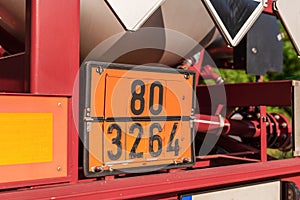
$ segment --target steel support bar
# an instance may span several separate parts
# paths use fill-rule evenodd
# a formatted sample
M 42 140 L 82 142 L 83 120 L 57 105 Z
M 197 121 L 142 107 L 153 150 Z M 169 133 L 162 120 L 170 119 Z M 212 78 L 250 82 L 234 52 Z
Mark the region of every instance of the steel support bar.
M 197 132 L 203 133 L 207 133 L 212 132 L 218 130 L 220 130 L 222 134 L 227 135 L 232 135 L 251 138 L 258 137 L 261 135 L 261 128 L 258 128 L 259 122 L 256 121 L 238 120 L 224 118 L 220 116 L 213 116 L 200 114 L 196 114 L 194 119 L 195 127 L 197 127 Z
M 266 114 L 266 106 L 260 106 L 260 140 L 261 156 L 261 160 L 262 162 L 266 162 L 267 160 L 267 138 L 266 121 L 267 123 Z
M 198 101 L 201 113 L 206 107 L 210 108 L 213 101 L 215 105 L 221 104 L 229 106 L 258 106 L 262 105 L 269 106 L 291 106 L 292 93 L 293 81 L 272 81 L 270 82 L 249 83 L 229 84 L 222 85 L 202 86 L 198 86 L 196 90 L 197 96 Z M 224 97 L 224 93 L 226 93 L 226 98 Z
M 45 188 L 17 191 L 1 192 L 0 194 L 0 199 L 23 199 L 74 199 L 76 196 L 76 199 L 96 198 L 105 199 L 121 199 L 143 197 L 158 195 L 173 194 L 187 192 L 193 190 L 199 190 L 210 187 L 226 186 L 246 182 L 258 181 L 268 179 L 279 179 L 282 177 L 286 178 L 300 174 L 300 159 L 291 159 L 247 164 L 204 169 L 193 170 L 151 175 L 146 175 L 128 178 L 123 178 L 112 180 L 102 181 L 98 181 L 64 185 Z

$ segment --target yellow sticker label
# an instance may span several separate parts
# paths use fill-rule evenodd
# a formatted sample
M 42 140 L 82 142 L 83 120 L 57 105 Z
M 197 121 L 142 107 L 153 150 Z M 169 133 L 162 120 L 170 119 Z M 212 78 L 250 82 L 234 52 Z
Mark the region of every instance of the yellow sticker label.
M 53 158 L 52 154 L 53 152 L 53 118 L 52 113 L 0 113 L 0 166 L 5 165 L 25 164 L 34 163 L 47 162 L 51 162 Z

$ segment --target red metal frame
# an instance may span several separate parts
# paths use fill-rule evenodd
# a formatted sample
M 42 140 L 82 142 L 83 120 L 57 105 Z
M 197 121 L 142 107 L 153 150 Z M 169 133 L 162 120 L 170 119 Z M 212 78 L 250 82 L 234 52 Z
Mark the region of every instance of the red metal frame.
M 260 142 L 261 149 L 260 150 L 261 156 L 261 160 L 262 162 L 266 162 L 267 160 L 267 137 L 266 122 L 266 106 L 260 106 L 260 128 L 261 132 L 260 137 L 261 141 Z
M 68 106 L 69 110 L 68 117 L 68 172 L 67 177 L 38 180 L 7 183 L 1 185 L 1 189 L 31 186 L 33 188 L 37 185 L 72 182 L 75 183 L 78 181 L 78 134 L 75 126 L 73 116 L 72 97 L 74 82 L 75 78 L 79 69 L 79 60 L 80 4 L 80 0 L 27 0 L 26 4 L 27 14 L 27 22 L 26 26 L 31 30 L 27 31 L 25 45 L 26 52 L 8 57 L 0 59 L 1 68 L 0 79 L 1 86 L 0 90 L 7 92 L 19 92 L 23 93 L 22 95 L 56 96 L 69 97 Z M 28 75 L 30 70 L 30 78 Z
M 63 95 L 71 96 L 72 94 L 74 81 L 79 68 L 79 53 L 80 7 L 80 0 L 31 0 L 31 34 L 30 75 L 30 92 L 36 94 Z
M 101 198 L 102 199 L 119 199 L 134 198 L 151 196 L 160 195 L 167 197 L 173 197 L 181 193 L 186 193 L 197 190 L 203 190 L 209 188 L 213 188 L 221 186 L 228 186 L 234 184 L 239 184 L 247 182 L 252 182 L 265 180 L 285 178 L 285 179 L 294 180 L 290 177 L 295 177 L 300 175 L 300 159 L 292 159 L 277 161 L 273 161 L 261 163 L 254 163 L 235 166 L 227 166 L 215 168 L 202 169 L 186 171 L 180 171 L 172 173 L 157 174 L 126 178 L 122 178 L 113 180 L 87 182 L 75 184 L 70 184 L 50 187 L 40 188 L 36 190 L 26 190 L 0 193 L 0 199 L 20 199 L 24 200 L 33 198 L 38 199 L 85 199 L 88 197 L 91 199 Z
M 264 10 L 264 12 L 270 14 L 274 14 L 273 11 L 273 2 L 275 1 L 271 0 L 268 0 L 268 5 Z
M 69 135 L 68 152 L 68 177 L 59 179 L 49 179 L 18 183 L 17 186 L 24 186 L 42 184 L 48 184 L 46 186 L 0 192 L 0 199 L 30 199 L 53 198 L 76 199 L 97 198 L 121 199 L 160 195 L 164 197 L 175 197 L 179 194 L 193 191 L 248 182 L 260 181 L 267 179 L 284 179 L 300 183 L 300 158 L 265 162 L 267 158 L 266 149 L 266 126 L 263 118 L 266 114 L 265 105 L 272 105 L 289 106 L 291 97 L 291 82 L 261 83 L 252 84 L 225 85 L 227 96 L 227 105 L 242 106 L 261 106 L 261 157 L 261 162 L 254 162 L 257 160 L 249 160 L 255 163 L 214 168 L 185 170 L 179 170 L 175 172 L 147 175 L 142 175 L 134 177 L 121 177 L 111 180 L 102 180 L 90 179 L 78 181 L 78 137 L 73 117 L 72 104 L 72 96 L 74 80 L 79 67 L 79 14 L 80 0 L 31 0 L 31 14 L 30 63 L 30 94 L 62 96 L 68 97 L 69 116 L 68 131 Z M 204 87 L 197 87 L 197 94 L 201 106 L 209 107 L 209 93 L 204 92 L 208 89 Z M 208 160 L 195 163 L 200 167 L 207 166 Z M 211 86 L 212 90 L 218 90 L 218 86 Z M 241 95 L 240 91 L 248 91 Z M 26 77 L 19 80 L 26 81 Z M 49 184 L 63 182 L 56 185 Z M 246 153 L 252 153 L 249 149 Z M 222 156 L 230 159 L 229 156 Z
M 73 116 L 72 96 L 75 78 L 79 69 L 79 47 L 80 41 L 79 37 L 80 33 L 80 0 L 28 0 L 31 7 L 31 11 L 30 56 L 30 92 L 36 94 L 62 96 L 72 97 L 68 101 L 69 114 L 68 121 L 68 177 L 65 181 L 78 182 L 78 135 Z
M 211 107 L 211 102 L 206 100 L 213 98 L 216 104 L 226 104 L 228 107 L 233 106 L 237 106 L 241 107 L 246 106 L 259 106 L 263 105 L 268 106 L 291 106 L 292 93 L 292 89 L 293 83 L 289 80 L 287 81 L 275 81 L 255 83 L 249 83 L 229 84 L 223 85 L 201 86 L 197 87 L 196 90 L 197 98 L 199 102 L 201 112 L 207 107 Z M 226 101 L 225 103 L 223 93 L 224 89 L 226 92 Z M 214 96 L 210 96 L 212 93 Z
M 69 98 L 68 103 L 68 107 L 69 111 L 68 112 L 68 178 L 69 176 L 71 182 L 73 183 L 77 183 L 78 181 L 78 159 L 79 151 L 78 153 L 79 139 L 78 134 L 79 134 L 76 128 L 76 124 L 74 119 L 73 110 L 73 103 L 72 98 Z

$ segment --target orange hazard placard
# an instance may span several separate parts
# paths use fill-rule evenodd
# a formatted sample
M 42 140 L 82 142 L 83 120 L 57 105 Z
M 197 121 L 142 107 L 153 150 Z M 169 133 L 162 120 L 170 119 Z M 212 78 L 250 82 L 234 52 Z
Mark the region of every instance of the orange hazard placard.
M 191 121 L 194 107 L 194 72 L 182 70 L 177 70 L 170 68 L 143 66 L 134 66 L 89 62 L 83 71 L 84 80 L 81 85 L 82 91 L 83 111 L 84 115 L 81 120 L 83 125 L 81 129 L 86 150 L 84 158 L 85 174 L 88 176 L 100 176 L 124 173 L 164 169 L 180 167 L 192 165 L 194 161 L 192 139 L 193 141 L 193 129 Z

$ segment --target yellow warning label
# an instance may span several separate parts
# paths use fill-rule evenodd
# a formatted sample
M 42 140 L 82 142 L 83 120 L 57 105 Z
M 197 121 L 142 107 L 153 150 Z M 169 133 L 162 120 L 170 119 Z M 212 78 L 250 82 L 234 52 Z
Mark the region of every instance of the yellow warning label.
M 46 162 L 52 162 L 53 142 L 53 118 L 52 113 L 0 113 L 0 166 L 7 165 L 24 164 Z

